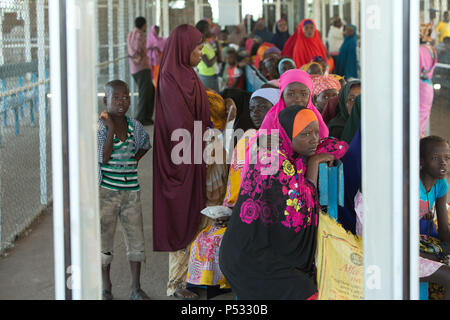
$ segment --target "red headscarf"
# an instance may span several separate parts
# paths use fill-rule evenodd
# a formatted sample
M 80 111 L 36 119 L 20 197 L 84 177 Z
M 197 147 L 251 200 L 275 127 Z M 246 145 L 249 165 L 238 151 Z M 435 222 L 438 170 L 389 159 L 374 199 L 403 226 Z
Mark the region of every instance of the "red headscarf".
M 201 215 L 200 211 L 204 209 L 206 204 L 206 163 L 194 164 L 194 154 L 198 153 L 194 132 L 194 121 L 200 121 L 202 125 L 201 139 L 206 129 L 210 124 L 209 102 L 206 92 L 199 78 L 190 64 L 190 54 L 202 40 L 202 35 L 195 27 L 185 24 L 177 27 L 168 38 L 162 58 L 155 101 L 155 115 L 153 169 L 153 241 L 154 251 L 175 251 L 185 248 L 194 238 L 198 231 Z M 170 140 L 175 129 L 186 129 L 192 138 L 191 147 L 191 164 L 174 164 L 172 160 L 172 149 L 182 142 Z M 200 150 L 202 154 L 205 146 L 204 141 Z
M 290 57 L 294 60 L 297 66 L 301 66 L 306 64 L 310 62 L 313 58 L 317 56 L 321 56 L 327 62 L 327 50 L 324 45 L 320 37 L 319 33 L 313 20 L 309 19 L 304 19 L 298 26 L 295 32 L 288 40 L 285 45 L 283 50 L 282 55 Z M 303 29 L 304 25 L 307 21 L 311 22 L 314 26 L 315 30 L 313 38 L 306 38 L 304 34 Z

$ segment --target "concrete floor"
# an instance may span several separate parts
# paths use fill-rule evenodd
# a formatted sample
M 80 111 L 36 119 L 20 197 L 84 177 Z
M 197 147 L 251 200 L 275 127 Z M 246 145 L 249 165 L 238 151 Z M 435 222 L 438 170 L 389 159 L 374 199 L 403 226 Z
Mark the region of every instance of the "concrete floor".
M 53 234 L 51 213 L 44 213 L 31 227 L 28 234 L 17 241 L 13 249 L 4 257 L 0 258 L 0 300 L 7 299 L 19 299 L 42 300 L 54 299 L 53 258 Z M 146 246 L 147 262 L 143 267 L 141 284 L 143 289 L 148 293 L 151 298 L 159 300 L 174 299 L 166 296 L 166 286 L 168 278 L 168 253 L 152 252 L 152 181 L 151 177 L 152 169 L 152 155 L 150 151 L 141 161 L 139 174 L 142 191 L 142 199 L 144 211 L 144 228 L 146 240 Z M 128 299 L 130 276 L 128 265 L 125 255 L 125 251 L 122 233 L 118 227 L 115 243 L 115 258 L 112 264 L 112 271 L 113 293 L 117 300 Z M 448 102 L 448 91 L 444 90 L 436 94 L 436 103 L 432 110 L 431 123 L 431 134 L 439 135 L 450 139 L 450 108 Z M 234 299 L 234 295 L 230 293 L 214 298 L 217 299 Z M 152 137 L 152 127 L 146 127 L 147 130 Z M 204 293 L 201 298 L 205 299 Z

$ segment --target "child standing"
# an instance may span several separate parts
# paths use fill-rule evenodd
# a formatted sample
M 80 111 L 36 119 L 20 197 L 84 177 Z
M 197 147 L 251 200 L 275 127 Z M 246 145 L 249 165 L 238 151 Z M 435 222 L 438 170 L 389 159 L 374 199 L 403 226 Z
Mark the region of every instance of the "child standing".
M 238 62 L 238 54 L 236 50 L 229 48 L 226 53 L 226 80 L 227 78 L 226 88 L 231 89 L 244 89 L 244 83 L 245 79 L 243 70 L 239 67 Z
M 103 300 L 113 300 L 110 274 L 110 266 L 113 259 L 113 245 L 117 222 L 119 218 L 124 232 L 127 254 L 130 265 L 132 279 L 130 300 L 149 300 L 148 296 L 140 287 L 140 278 L 141 262 L 145 260 L 143 221 L 140 197 L 140 187 L 138 181 L 137 168 L 139 160 L 144 156 L 151 147 L 148 134 L 144 130 L 143 126 L 137 121 L 129 118 L 125 115 L 129 108 L 130 102 L 130 95 L 128 86 L 124 81 L 115 80 L 105 84 L 105 95 L 104 102 L 107 108 L 100 116 L 98 134 L 98 159 L 100 166 L 99 180 L 100 186 L 101 241 L 102 262 Z
M 420 210 L 419 214 L 421 218 L 420 223 L 420 234 L 438 238 L 442 243 L 450 244 L 450 235 L 448 221 L 448 215 L 446 206 L 447 200 L 447 194 L 449 187 L 446 178 L 448 170 L 448 164 L 450 157 L 450 150 L 448 142 L 440 137 L 434 136 L 430 136 L 420 140 Z M 419 262 L 419 271 L 422 281 L 436 283 L 444 287 L 445 292 L 444 297 L 445 300 L 450 300 L 450 266 L 436 261 L 434 256 L 421 252 Z M 438 231 L 436 232 L 433 220 L 434 218 L 433 207 L 435 207 L 437 221 Z

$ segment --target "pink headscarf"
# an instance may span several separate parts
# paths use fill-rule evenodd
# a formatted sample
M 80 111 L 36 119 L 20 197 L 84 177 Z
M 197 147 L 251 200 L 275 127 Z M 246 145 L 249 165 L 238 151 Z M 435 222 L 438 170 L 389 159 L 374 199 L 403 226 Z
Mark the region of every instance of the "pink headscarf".
M 157 66 L 160 62 L 160 57 L 158 53 L 158 50 L 155 49 L 151 50 L 152 47 L 157 47 L 161 52 L 162 53 L 163 52 L 166 41 L 166 39 L 155 35 L 155 30 L 156 26 L 152 25 L 149 33 L 147 39 L 147 49 L 149 60 L 150 65 L 153 67 L 153 66 Z
M 309 74 L 301 70 L 297 69 L 292 69 L 285 72 L 280 78 L 280 98 L 278 102 L 267 114 L 261 126 L 260 130 L 263 129 L 269 130 L 276 129 L 277 118 L 280 111 L 287 107 L 286 106 L 284 100 L 281 98 L 286 87 L 292 83 L 297 82 L 301 83 L 307 86 L 310 92 L 308 103 L 306 107 L 311 110 L 315 113 L 319 123 L 319 135 L 320 139 L 328 137 L 329 133 L 328 127 L 326 126 L 320 113 L 315 107 L 312 102 L 313 84 L 312 80 Z

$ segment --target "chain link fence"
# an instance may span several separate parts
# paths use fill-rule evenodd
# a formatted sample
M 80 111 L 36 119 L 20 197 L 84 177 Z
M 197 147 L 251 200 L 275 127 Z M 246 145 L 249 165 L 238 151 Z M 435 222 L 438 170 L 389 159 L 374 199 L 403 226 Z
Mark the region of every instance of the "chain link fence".
M 47 0 L 25 0 L 21 1 L 0 1 L 0 78 L 1 82 L 0 119 L 0 251 L 12 246 L 16 237 L 30 225 L 33 221 L 51 202 L 50 116 L 48 111 L 49 73 L 49 38 Z
M 23 0 L 21 1 L 0 1 L 0 83 L 1 87 L 0 100 L 0 252 L 13 247 L 17 237 L 25 231 L 41 213 L 49 209 L 52 199 L 51 141 L 49 55 L 48 0 Z M 127 55 L 127 36 L 134 26 L 134 21 L 137 16 L 145 16 L 149 26 L 155 22 L 155 1 L 133 0 L 97 0 L 97 65 L 98 113 L 105 109 L 103 102 L 103 87 L 109 80 L 118 79 L 126 81 L 130 86 L 132 94 L 132 102 L 129 113 L 133 117 L 137 98 L 134 81 L 129 71 Z

